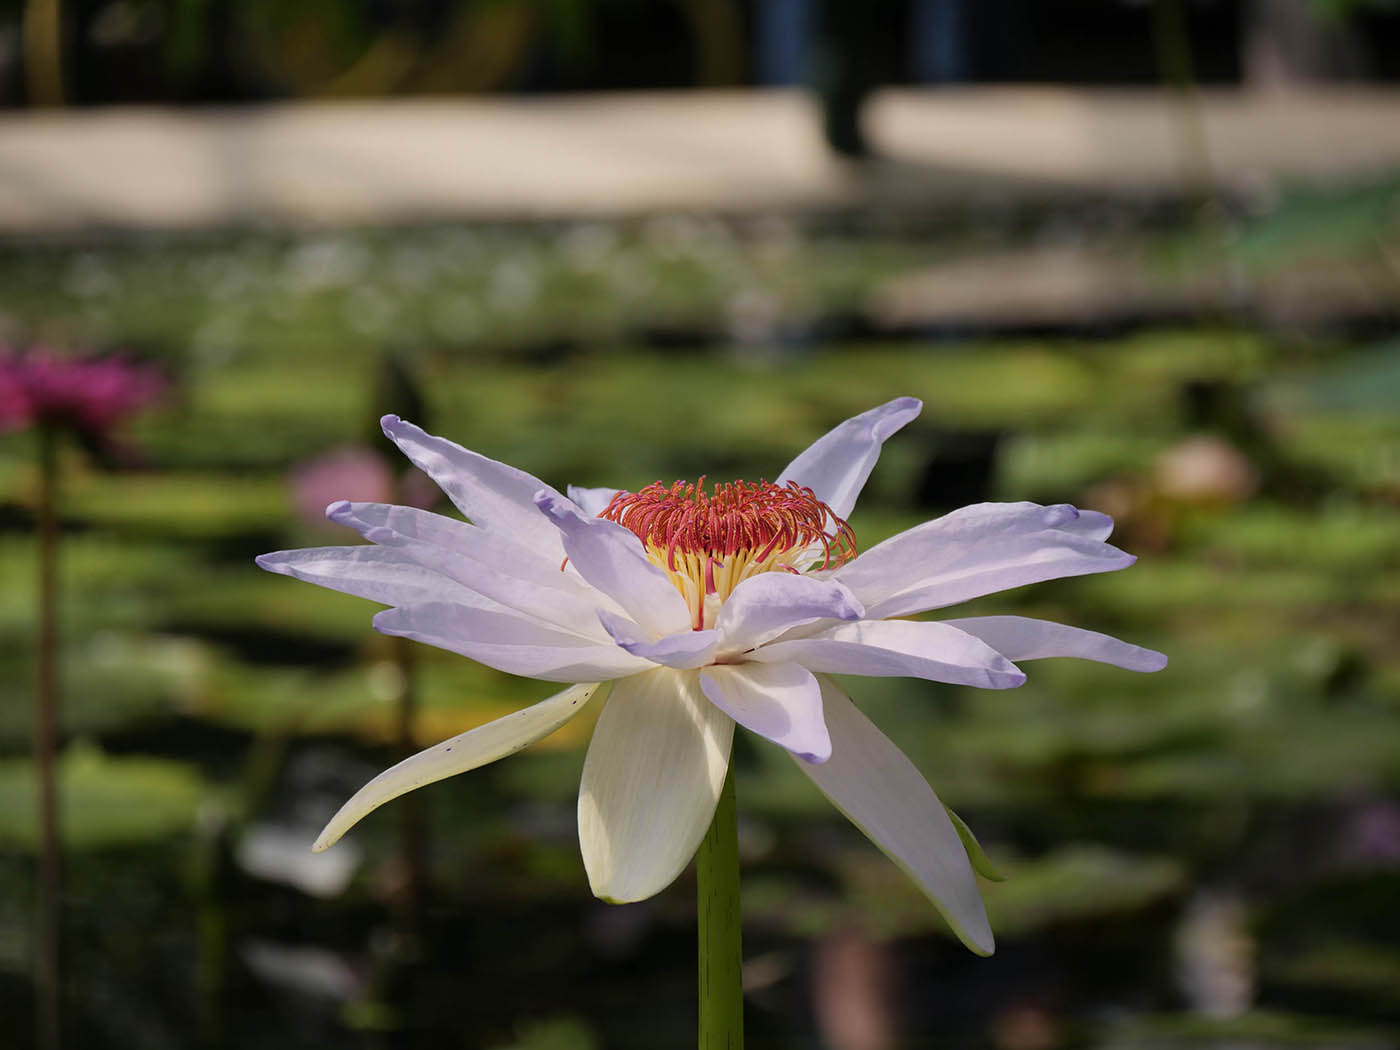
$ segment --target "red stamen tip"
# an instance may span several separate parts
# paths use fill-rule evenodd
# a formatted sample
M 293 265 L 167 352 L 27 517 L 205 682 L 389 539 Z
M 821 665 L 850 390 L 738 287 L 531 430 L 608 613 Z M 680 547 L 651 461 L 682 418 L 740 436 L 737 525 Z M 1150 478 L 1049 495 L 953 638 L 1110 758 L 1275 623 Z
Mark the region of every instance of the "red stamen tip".
M 797 551 L 820 542 L 824 553 L 820 568 L 830 568 L 845 563 L 857 554 L 854 533 L 812 490 L 790 481 L 784 485 L 738 481 L 714 484 L 712 492 L 704 492 L 704 476 L 695 485 L 678 480 L 669 487 L 658 481 L 634 493 L 618 492 L 599 516 L 622 524 L 650 546 L 667 552 L 667 562 L 674 570 L 676 551 L 719 560 L 746 551 L 760 561 L 777 552 Z M 713 570 L 706 564 L 706 589 L 713 589 Z

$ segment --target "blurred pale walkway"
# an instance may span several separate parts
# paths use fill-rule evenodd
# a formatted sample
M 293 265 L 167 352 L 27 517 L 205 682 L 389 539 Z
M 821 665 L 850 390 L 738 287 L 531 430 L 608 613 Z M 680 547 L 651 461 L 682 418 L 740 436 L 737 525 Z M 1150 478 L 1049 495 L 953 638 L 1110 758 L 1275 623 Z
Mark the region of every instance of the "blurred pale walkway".
M 114 109 L 0 116 L 0 231 L 38 231 L 101 225 L 120 227 L 201 227 L 235 222 L 360 223 L 456 217 L 563 217 L 671 210 L 751 211 L 857 205 L 880 199 L 945 206 L 1001 193 L 1030 198 L 1069 195 L 1174 193 L 1183 185 L 1178 126 L 1164 97 L 1147 92 L 1027 88 L 881 93 L 866 111 L 870 137 L 883 162 L 855 167 L 830 157 L 820 140 L 814 103 L 793 92 L 689 93 L 514 99 L 298 104 L 223 110 Z M 1350 90 L 1280 96 L 1208 95 L 1204 110 L 1214 168 L 1227 188 L 1251 189 L 1277 176 L 1338 179 L 1400 166 L 1400 91 Z

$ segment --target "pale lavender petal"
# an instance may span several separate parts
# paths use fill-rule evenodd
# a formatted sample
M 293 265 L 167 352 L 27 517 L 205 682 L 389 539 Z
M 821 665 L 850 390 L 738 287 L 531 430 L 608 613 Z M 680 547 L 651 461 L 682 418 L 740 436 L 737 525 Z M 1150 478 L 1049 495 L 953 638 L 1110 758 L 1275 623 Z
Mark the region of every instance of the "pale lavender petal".
M 659 638 L 649 637 L 633 620 L 600 609 L 598 616 L 603 626 L 618 645 L 629 653 L 669 667 L 681 669 L 700 667 L 712 662 L 719 636 L 718 631 L 712 629 L 699 631 L 687 630 Z
M 831 742 L 822 713 L 821 691 L 814 675 L 797 664 L 747 663 L 706 667 L 700 674 L 700 685 L 706 697 L 738 723 L 810 762 L 824 762 L 831 756 Z
M 782 572 L 769 572 L 750 577 L 735 588 L 720 610 L 715 625 L 722 636 L 722 647 L 725 651 L 742 652 L 754 648 L 792 628 L 824 619 L 852 621 L 862 617 L 865 610 L 848 588 L 836 581 Z
M 885 618 L 938 608 L 996 591 L 1054 578 L 1115 570 L 1131 565 L 1135 558 L 1098 540 L 1109 519 L 1093 512 L 1080 512 L 1068 505 L 1044 506 L 1029 503 L 973 505 L 895 535 L 834 572 L 831 577 L 847 585 L 866 606 L 868 617 Z
M 837 626 L 812 637 L 772 642 L 749 655 L 752 660 L 774 663 L 796 662 L 815 672 L 876 676 L 906 676 L 995 690 L 1020 686 L 1026 678 L 1010 661 L 981 641 L 944 623 L 900 620 L 882 621 L 865 620 Z
M 567 487 L 567 495 L 587 516 L 596 516 L 609 505 L 612 499 L 620 490 L 606 487 L 596 488 L 587 488 L 571 485 Z
M 346 802 L 322 831 L 312 848 L 318 852 L 330 847 L 354 825 L 381 805 L 410 791 L 454 775 L 474 769 L 520 750 L 553 732 L 580 712 L 599 687 L 597 683 L 575 685 L 547 699 L 439 743 L 402 761 L 372 779 Z
M 1060 526 L 1063 530 L 1095 540 L 1106 541 L 1114 529 L 1114 520 L 1108 515 L 1097 511 L 1078 509 L 1078 515 L 1076 519 Z
M 958 937 L 976 954 L 991 955 L 995 944 L 972 869 L 955 825 L 927 782 L 910 760 L 857 709 L 847 696 L 829 680 L 819 678 L 825 715 L 833 746 L 830 761 L 819 765 L 797 760 L 797 765 L 819 789 L 928 895 Z
M 449 603 L 427 603 L 382 611 L 374 617 L 373 626 L 382 633 L 406 637 L 466 656 L 507 673 L 559 682 L 589 682 L 606 681 L 648 669 L 655 665 L 628 653 L 610 642 L 602 644 L 562 629 L 510 611 L 480 609 Z
M 1061 531 L 1049 531 L 1014 539 L 969 556 L 962 564 L 920 580 L 917 584 L 879 601 L 867 601 L 867 616 L 883 618 L 903 616 L 957 604 L 978 597 L 1048 580 L 1120 570 L 1134 564 L 1136 557 L 1111 546 Z
M 879 456 L 883 442 L 918 415 L 923 404 L 913 397 L 900 397 L 849 419 L 835 427 L 796 457 L 779 476 L 777 483 L 781 485 L 791 480 L 811 489 L 840 519 L 848 517 Z
M 606 639 L 595 616 L 599 606 L 612 602 L 578 578 L 540 560 L 487 530 L 418 509 L 377 504 L 340 502 L 326 509 L 331 520 L 355 529 L 372 542 L 394 549 L 421 565 L 491 599 L 528 616 L 554 624 L 604 643 Z
M 536 551 L 548 560 L 563 558 L 562 546 L 557 532 L 535 510 L 534 497 L 541 489 L 559 497 L 556 491 L 528 473 L 468 450 L 446 439 L 429 434 L 394 415 L 387 415 L 380 420 L 384 432 L 412 462 L 432 478 L 462 512 L 477 525 L 498 533 Z
M 650 898 L 669 885 L 691 860 L 710 824 L 728 770 L 734 722 L 701 694 L 695 672 L 658 668 L 615 683 L 591 739 L 582 774 L 578 803 L 579 840 L 591 889 L 596 896 L 616 903 Z
M 1164 668 L 1168 661 L 1164 654 L 1128 643 L 1100 633 L 1042 620 L 1017 616 L 990 616 L 942 621 L 982 640 L 1012 661 L 1059 657 L 1070 657 L 1097 661 L 1133 671 L 1154 672 Z
M 371 545 L 341 547 L 324 547 L 274 552 L 257 556 L 256 563 L 265 570 L 388 605 L 398 605 L 437 601 L 472 603 L 490 601 L 445 576 L 424 567 L 397 550 Z
M 691 626 L 687 603 L 664 572 L 647 558 L 636 535 L 621 525 L 605 519 L 584 517 L 570 500 L 542 490 L 536 499 L 544 520 L 553 521 L 563 538 L 564 549 L 571 563 L 586 581 L 611 598 L 646 631 L 657 637 L 677 633 Z

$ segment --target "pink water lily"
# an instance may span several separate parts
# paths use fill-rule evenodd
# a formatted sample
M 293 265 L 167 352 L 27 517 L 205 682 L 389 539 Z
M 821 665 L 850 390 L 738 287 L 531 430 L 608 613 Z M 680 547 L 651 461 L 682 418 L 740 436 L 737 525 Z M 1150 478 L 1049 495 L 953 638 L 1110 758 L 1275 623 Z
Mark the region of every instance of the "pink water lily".
M 727 773 L 735 723 L 785 748 L 806 775 L 925 891 L 962 941 L 981 955 L 992 952 L 993 940 L 961 830 L 915 767 L 826 674 L 905 676 L 992 689 L 1016 687 L 1026 679 L 1014 661 L 1074 656 L 1146 672 L 1165 666 L 1163 655 L 1094 632 L 1019 616 L 991 616 L 935 621 L 899 619 L 1023 584 L 1124 568 L 1136 559 L 1104 542 L 1113 523 L 1103 514 L 1029 503 L 975 504 L 908 530 L 858 555 L 847 519 L 886 439 L 919 414 L 921 402 L 901 397 L 841 423 L 793 460 L 773 483 L 651 485 L 635 493 L 571 487 L 565 496 L 531 475 L 457 446 L 390 415 L 384 433 L 441 488 L 471 523 L 405 507 L 339 501 L 326 510 L 332 520 L 355 528 L 371 544 L 277 552 L 257 559 L 263 568 L 393 606 L 373 618 L 376 629 L 456 652 L 505 672 L 573 684 L 553 697 L 422 751 L 372 779 L 333 817 L 313 848 L 326 849 L 369 812 L 407 791 L 512 754 L 559 728 L 611 683 L 585 759 L 578 803 L 579 840 L 592 891 L 608 901 L 634 901 L 659 893 L 686 867 L 707 829 Z
M 42 345 L 19 351 L 0 345 L 0 430 L 25 427 L 35 424 L 68 425 L 99 438 L 107 437 L 111 430 L 158 399 L 168 387 L 167 379 L 155 368 L 121 356 L 91 357 L 65 355 Z

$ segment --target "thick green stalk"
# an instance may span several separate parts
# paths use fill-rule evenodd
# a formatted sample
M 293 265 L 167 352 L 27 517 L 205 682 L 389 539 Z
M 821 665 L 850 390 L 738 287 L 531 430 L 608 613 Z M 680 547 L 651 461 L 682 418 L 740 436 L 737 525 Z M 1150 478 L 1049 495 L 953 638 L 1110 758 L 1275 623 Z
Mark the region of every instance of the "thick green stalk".
M 743 1017 L 740 891 L 734 778 L 732 767 L 727 775 L 712 823 L 697 853 L 698 948 L 699 975 L 699 1050 L 743 1050 Z
M 38 552 L 38 621 L 34 721 L 34 762 L 38 793 L 39 852 L 35 990 L 36 994 L 36 1045 L 43 1050 L 56 1050 L 59 1046 L 59 986 L 60 853 L 55 766 L 58 730 L 57 633 L 57 562 L 59 533 L 57 511 L 57 434 L 52 426 L 41 423 L 38 429 L 40 472 L 36 521 Z

